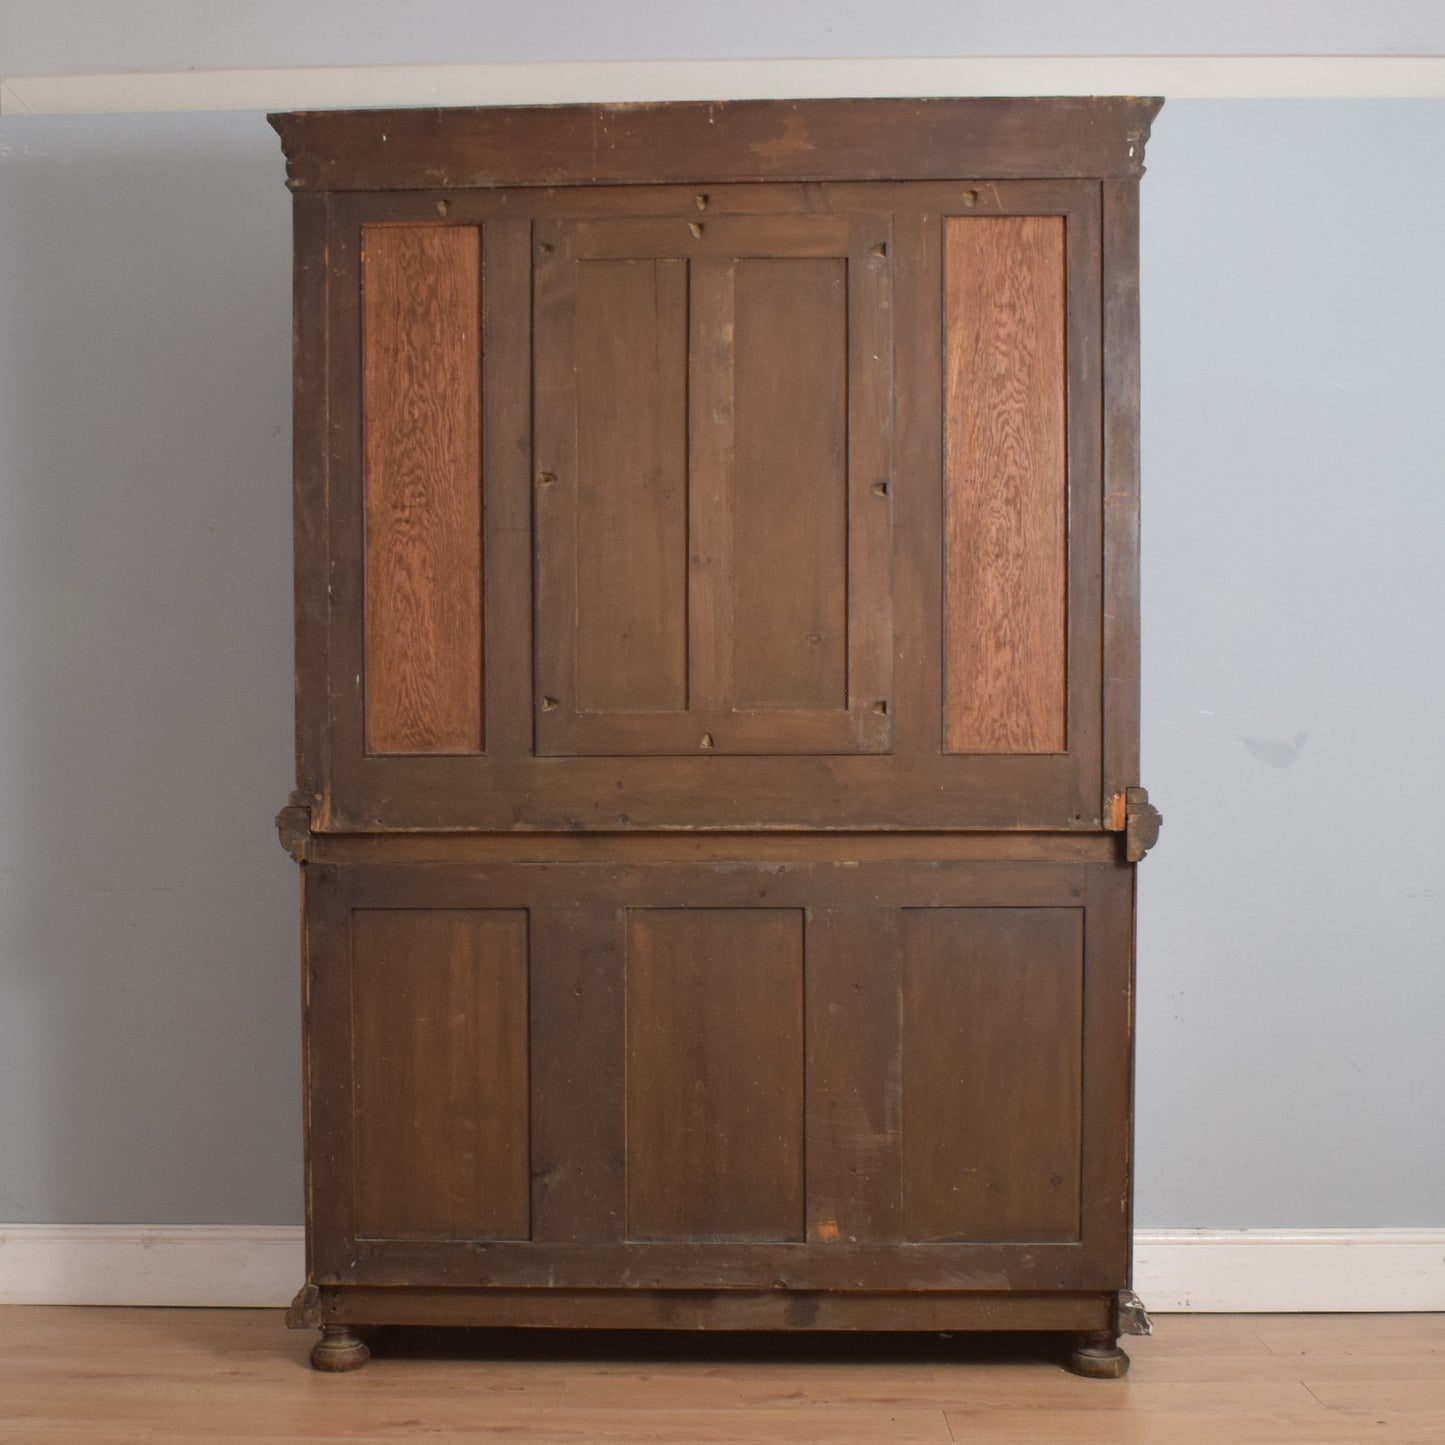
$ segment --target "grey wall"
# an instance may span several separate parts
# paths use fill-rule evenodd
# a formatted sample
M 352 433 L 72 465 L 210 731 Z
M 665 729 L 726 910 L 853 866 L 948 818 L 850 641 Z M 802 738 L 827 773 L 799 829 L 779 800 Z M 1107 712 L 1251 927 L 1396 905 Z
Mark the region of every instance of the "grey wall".
M 1150 147 L 1143 190 L 1144 560 L 1143 779 L 1168 817 L 1161 844 L 1141 868 L 1138 1218 L 1147 1225 L 1445 1225 L 1445 748 L 1445 565 L 1445 194 L 1437 182 L 1445 146 L 1445 103 L 1231 103 L 1166 105 Z
M 1138 1222 L 1149 1227 L 1445 1225 L 1445 847 L 1445 767 L 1436 737 L 1445 708 L 1442 446 L 1445 441 L 1445 202 L 1435 181 L 1445 149 L 1445 103 L 1192 103 L 1168 105 L 1156 128 L 1144 189 L 1145 557 L 1144 779 L 1168 815 L 1163 841 L 1141 870 Z M 259 115 L 0 120 L 0 1099 L 0 1221 L 288 1223 L 300 1212 L 295 880 L 268 821 L 290 786 L 288 203 L 277 146 Z
M 0 76 L 85 71 L 445 62 L 757 57 L 1180 54 L 1424 54 L 1445 52 L 1445 8 L 1436 0 L 1199 0 L 1186 4 L 1139 0 L 951 0 L 734 0 L 718 5 L 615 0 L 553 0 L 549 3 L 493 0 L 249 0 L 244 4 L 197 4 L 195 0 L 0 0 Z
M 296 878 L 268 823 L 290 788 L 289 215 L 276 139 L 259 115 L 12 120 L 0 121 L 0 1100 L 0 1220 L 11 1222 L 283 1222 L 299 1217 Z

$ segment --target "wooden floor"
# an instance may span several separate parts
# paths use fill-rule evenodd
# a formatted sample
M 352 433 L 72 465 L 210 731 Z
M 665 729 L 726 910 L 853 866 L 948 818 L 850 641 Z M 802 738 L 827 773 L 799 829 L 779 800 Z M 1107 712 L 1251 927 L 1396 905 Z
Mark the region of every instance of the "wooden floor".
M 1342 1445 L 1346 1442 L 1433 1445 L 1445 1443 L 1445 1315 L 1333 1316 L 1164 1316 L 1153 1338 L 1129 1341 L 1135 1367 L 1125 1382 L 1086 1381 L 1065 1374 L 1047 1337 L 798 1337 L 409 1332 L 381 1335 L 373 1364 L 356 1374 L 323 1377 L 305 1366 L 311 1333 L 287 1333 L 278 1312 L 0 1307 L 0 1442 L 179 1440 L 637 1442 L 828 1442 L 834 1445 L 881 1445 L 891 1441 L 1026 1442 L 1030 1445 L 1155 1442 L 1165 1445 Z

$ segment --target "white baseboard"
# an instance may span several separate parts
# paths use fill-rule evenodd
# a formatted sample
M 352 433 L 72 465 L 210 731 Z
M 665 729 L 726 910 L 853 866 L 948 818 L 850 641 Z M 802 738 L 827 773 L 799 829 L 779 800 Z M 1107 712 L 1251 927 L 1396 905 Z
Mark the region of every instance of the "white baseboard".
M 68 114 L 398 106 L 533 104 L 869 96 L 1158 94 L 1178 98 L 1438 98 L 1445 94 L 1445 57 L 1441 56 L 1181 56 L 987 56 L 538 62 L 130 72 L 0 77 L 0 114 Z
M 297 1226 L 256 1226 L 0 1225 L 0 1304 L 260 1307 L 287 1306 L 305 1278 L 304 1231 Z
M 1445 1229 L 1364 1229 L 1352 1230 L 1138 1230 L 1135 1234 L 1135 1288 L 1149 1309 L 1158 1312 L 1380 1312 L 1445 1311 Z
M 1152 1312 L 1356 1312 L 1445 1311 L 1445 1229 L 1367 1230 L 1141 1230 L 1136 1233 L 1135 1289 Z M 244 1307 L 280 1307 L 288 1303 L 305 1276 L 303 1233 L 297 1226 L 0 1226 L 0 1304 L 52 1304 Z

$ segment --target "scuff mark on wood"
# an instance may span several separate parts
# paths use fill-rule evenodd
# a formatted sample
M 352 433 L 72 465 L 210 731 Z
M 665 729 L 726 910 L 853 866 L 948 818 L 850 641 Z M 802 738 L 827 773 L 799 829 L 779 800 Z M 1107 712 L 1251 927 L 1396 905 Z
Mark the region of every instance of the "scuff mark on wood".
M 763 161 L 776 164 L 798 157 L 816 149 L 810 138 L 807 125 L 803 117 L 795 112 L 788 117 L 782 135 L 768 141 L 751 143 L 749 149 Z

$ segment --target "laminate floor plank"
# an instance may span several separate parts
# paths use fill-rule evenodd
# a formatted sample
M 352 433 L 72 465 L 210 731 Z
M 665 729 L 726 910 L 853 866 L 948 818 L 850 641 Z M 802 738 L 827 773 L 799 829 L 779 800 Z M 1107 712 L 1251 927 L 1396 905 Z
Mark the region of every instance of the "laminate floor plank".
M 1445 1315 L 1325 1316 L 1162 1316 L 1153 1337 L 1126 1342 L 1135 1365 L 1125 1381 L 1082 1381 L 1062 1371 L 1057 1342 L 1043 1336 L 792 1336 L 545 1332 L 394 1331 L 381 1333 L 374 1362 L 356 1374 L 326 1377 L 307 1368 L 311 1332 L 287 1333 L 279 1311 L 24 1307 L 0 1307 L 0 1445 L 57 1445 L 61 1442 L 277 1441 L 297 1445 L 326 1441 L 506 1441 L 529 1445 L 731 1445 L 886 1445 L 890 1442 L 968 1442 L 972 1445 L 1441 1445 L 1445 1440 Z

